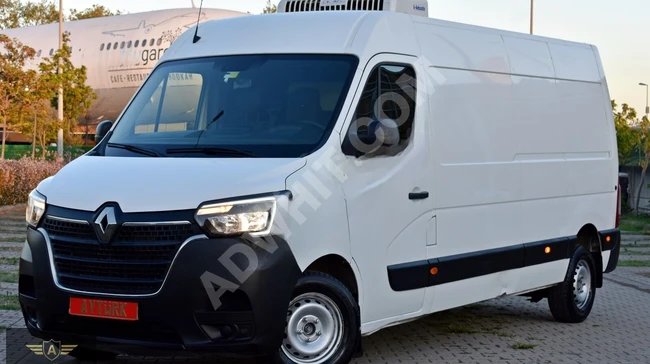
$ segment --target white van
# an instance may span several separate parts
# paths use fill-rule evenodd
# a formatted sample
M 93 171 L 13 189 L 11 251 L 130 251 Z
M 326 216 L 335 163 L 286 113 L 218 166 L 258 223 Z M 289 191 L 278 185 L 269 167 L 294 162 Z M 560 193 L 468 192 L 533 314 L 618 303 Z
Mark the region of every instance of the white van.
M 27 212 L 28 232 L 20 266 L 20 302 L 31 335 L 79 346 L 71 354 L 80 358 L 112 357 L 117 353 L 192 351 L 202 353 L 269 355 L 284 363 L 345 363 L 361 352 L 360 337 L 434 312 L 506 296 L 530 296 L 534 302 L 547 298 L 553 316 L 560 322 L 579 323 L 588 317 L 604 274 L 616 268 L 619 250 L 617 145 L 608 88 L 598 52 L 593 46 L 427 18 L 426 2 L 412 2 L 346 1 L 283 0 L 277 13 L 209 21 L 185 33 L 172 45 L 114 124 L 106 121 L 98 129 L 98 146 L 41 183 L 31 194 Z

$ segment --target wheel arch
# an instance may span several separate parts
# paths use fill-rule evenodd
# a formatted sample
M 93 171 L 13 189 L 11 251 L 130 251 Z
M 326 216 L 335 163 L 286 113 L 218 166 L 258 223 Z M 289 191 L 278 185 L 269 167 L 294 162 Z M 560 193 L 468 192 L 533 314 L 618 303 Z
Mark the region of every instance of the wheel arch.
M 593 255 L 596 271 L 595 273 L 596 287 L 601 289 L 603 285 L 603 267 L 602 248 L 602 244 L 598 230 L 594 224 L 588 223 L 583 225 L 576 236 L 575 246 L 583 246 Z
M 338 254 L 328 254 L 330 255 L 321 256 L 310 264 L 308 266 L 305 271 L 316 271 L 328 274 L 340 281 L 351 291 L 360 308 L 361 306 L 360 299 L 362 295 L 360 278 L 357 271 L 354 268 L 354 264 Z

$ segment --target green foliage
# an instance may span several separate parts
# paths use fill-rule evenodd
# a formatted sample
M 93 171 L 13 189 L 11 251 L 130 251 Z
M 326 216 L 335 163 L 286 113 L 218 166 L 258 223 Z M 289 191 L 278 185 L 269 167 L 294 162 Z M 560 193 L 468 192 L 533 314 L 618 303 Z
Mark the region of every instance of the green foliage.
M 614 112 L 614 120 L 616 129 L 618 149 L 619 164 L 624 165 L 637 165 L 641 161 L 635 160 L 631 157 L 632 152 L 637 148 L 641 142 L 641 132 L 633 127 L 638 126 L 637 114 L 635 109 L 630 107 L 627 103 L 622 104 L 622 109 L 618 112 L 616 102 L 612 99 L 612 108 Z
M 19 26 L 35 26 L 45 24 L 54 23 L 59 21 L 59 16 L 58 1 L 56 5 L 54 1 L 42 0 L 39 2 L 28 1 L 20 6 L 17 10 L 21 15 L 22 24 Z
M 0 117 L 2 122 L 3 130 L 0 155 L 0 159 L 4 159 L 5 145 L 5 135 L 4 131 L 11 125 L 9 120 L 14 120 L 13 116 L 19 112 L 27 93 L 24 89 L 30 84 L 30 78 L 36 77 L 34 72 L 25 72 L 24 68 L 26 60 L 32 60 L 35 54 L 34 49 L 23 44 L 16 39 L 10 38 L 4 34 L 0 34 L 0 49 L 4 50 L 0 54 Z
M 70 12 L 69 20 L 78 20 L 94 18 L 110 16 L 119 15 L 123 13 L 119 10 L 114 12 L 105 7 L 106 6 L 100 5 L 95 4 L 91 7 L 81 11 L 77 11 L 76 9 L 71 9 Z
M 263 10 L 263 13 L 276 13 L 277 11 L 277 5 L 272 3 L 271 0 L 267 0 L 265 7 Z
M 0 0 L 0 29 L 3 29 L 19 27 L 21 23 L 21 13 L 17 10 L 21 5 L 20 0 Z
M 55 23 L 59 21 L 59 16 L 58 1 L 52 0 L 29 1 L 23 2 L 19 0 L 0 0 L 0 29 L 6 29 Z M 107 16 L 118 15 L 122 13 L 121 11 L 112 11 L 101 5 L 96 4 L 91 7 L 80 11 L 76 9 L 71 9 L 68 15 L 64 14 L 64 21 L 68 21 L 86 19 Z
M 32 157 L 32 145 L 7 145 L 5 159 L 10 160 L 18 160 L 24 158 Z M 69 161 L 74 159 L 88 152 L 93 147 L 89 146 L 64 146 L 63 150 L 64 160 Z M 43 159 L 47 161 L 52 161 L 56 160 L 57 147 L 48 147 L 44 149 L 46 153 L 43 153 L 43 148 L 37 145 L 36 150 L 36 157 L 46 156 Z
M 64 141 L 65 146 L 77 141 L 73 141 L 71 136 L 78 120 L 88 109 L 97 96 L 91 87 L 86 85 L 87 77 L 86 67 L 83 65 L 77 69 L 71 61 L 71 49 L 68 45 L 70 38 L 69 32 L 65 32 L 63 39 L 63 47 L 56 52 L 51 58 L 46 58 L 39 66 L 44 83 L 49 85 L 48 89 L 53 90 L 58 90 L 59 85 L 63 87 Z M 54 92 L 51 101 L 51 107 L 56 110 L 58 106 L 58 92 Z

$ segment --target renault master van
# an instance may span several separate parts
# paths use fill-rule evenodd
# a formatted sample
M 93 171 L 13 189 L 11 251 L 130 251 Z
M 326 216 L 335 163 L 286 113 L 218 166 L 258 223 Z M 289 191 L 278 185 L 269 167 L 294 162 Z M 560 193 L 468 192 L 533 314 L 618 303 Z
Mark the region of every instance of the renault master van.
M 207 353 L 269 356 L 282 363 L 346 363 L 361 352 L 360 337 L 436 312 L 505 296 L 527 296 L 538 302 L 544 300 L 559 324 L 579 324 L 588 318 L 605 274 L 616 268 L 619 249 L 617 144 L 608 87 L 596 46 L 431 19 L 424 1 L 283 0 L 278 13 L 232 18 L 198 24 L 172 44 L 116 121 L 99 125 L 96 147 L 38 185 L 30 195 L 26 215 L 28 231 L 20 263 L 20 304 L 31 335 L 78 346 L 71 354 L 79 358 L 101 358 L 123 353 Z

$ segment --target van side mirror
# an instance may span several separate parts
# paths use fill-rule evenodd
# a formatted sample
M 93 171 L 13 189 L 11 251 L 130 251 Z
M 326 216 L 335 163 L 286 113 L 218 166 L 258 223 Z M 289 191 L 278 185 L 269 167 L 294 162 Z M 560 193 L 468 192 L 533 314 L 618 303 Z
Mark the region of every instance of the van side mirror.
M 357 121 L 352 123 L 346 135 L 342 145 L 342 152 L 346 155 L 358 157 L 376 152 L 380 147 L 393 147 L 399 145 L 400 136 L 398 124 L 394 120 L 388 119 L 378 120 L 374 119 L 369 121 Z
M 112 121 L 110 120 L 107 120 L 103 121 L 97 126 L 95 136 L 95 144 L 99 144 L 101 141 L 106 135 L 111 128 L 112 126 Z

